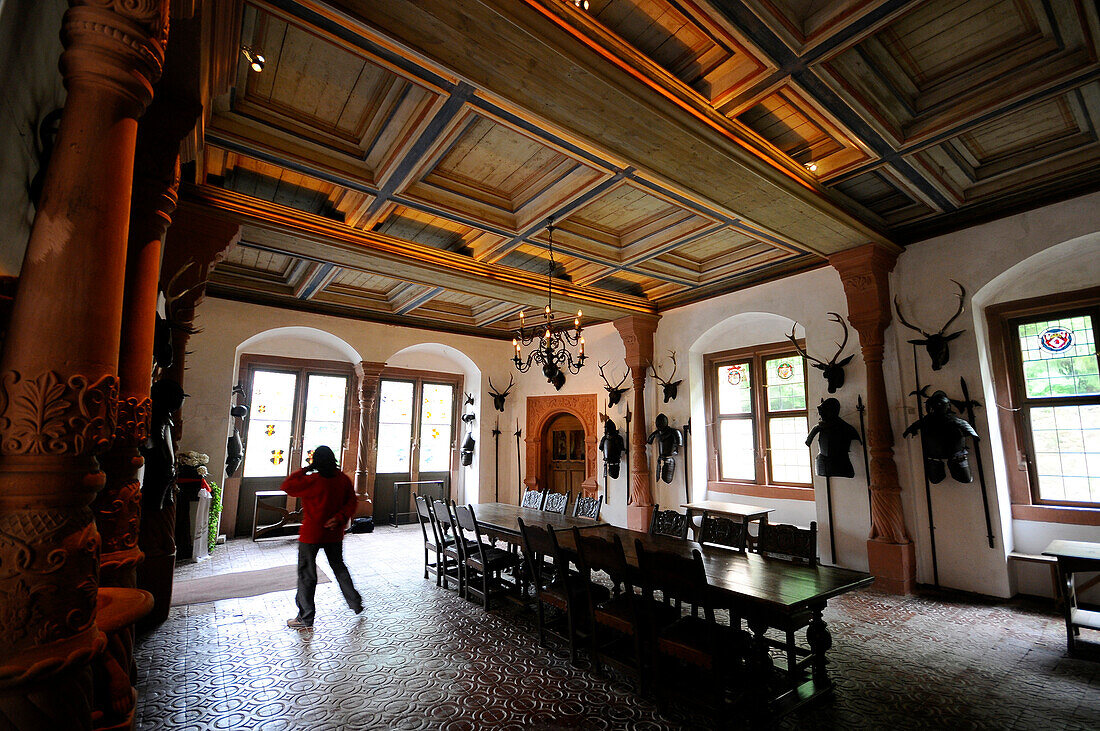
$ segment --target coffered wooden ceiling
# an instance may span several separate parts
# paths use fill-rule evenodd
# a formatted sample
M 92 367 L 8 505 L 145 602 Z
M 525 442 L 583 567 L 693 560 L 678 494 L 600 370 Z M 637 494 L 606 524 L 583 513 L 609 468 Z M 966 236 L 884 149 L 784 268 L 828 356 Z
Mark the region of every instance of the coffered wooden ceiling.
M 1098 187 L 1100 88 L 1097 9 L 1091 0 L 591 0 L 587 13 L 562 0 L 233 0 L 217 3 L 224 30 L 208 46 L 213 69 L 232 67 L 229 92 L 212 99 L 184 201 L 244 223 L 243 243 L 215 271 L 212 294 L 360 317 L 506 337 L 520 309 L 545 303 L 550 220 L 554 220 L 554 295 L 564 316 L 579 308 L 596 321 L 673 306 L 821 265 L 833 253 L 874 240 L 891 246 Z M 263 73 L 253 72 L 237 50 L 244 43 L 267 56 Z

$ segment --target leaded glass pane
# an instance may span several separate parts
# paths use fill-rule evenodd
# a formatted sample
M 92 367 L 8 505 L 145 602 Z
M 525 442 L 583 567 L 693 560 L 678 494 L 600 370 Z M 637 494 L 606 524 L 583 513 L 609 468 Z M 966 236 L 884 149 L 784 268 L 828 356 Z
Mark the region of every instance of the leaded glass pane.
M 1092 318 L 1087 314 L 1019 325 L 1017 329 L 1023 369 L 1026 397 L 1033 398 L 1079 396 L 1100 394 L 1100 369 L 1096 355 Z
M 377 472 L 385 474 L 390 473 L 408 473 L 410 468 L 410 454 L 412 431 L 413 397 L 413 383 L 401 381 L 389 381 L 383 380 L 380 389 Z
M 257 370 L 253 375 L 249 420 L 243 477 L 278 477 L 287 475 L 291 456 L 291 435 L 297 378 L 295 374 Z
M 1034 446 L 1040 499 L 1064 502 L 1100 502 L 1100 405 L 1038 407 L 1030 409 L 1032 441 Z
M 802 357 L 796 355 L 772 359 L 765 361 L 765 368 L 768 411 L 806 410 L 805 370 Z
M 303 435 L 303 451 L 301 459 L 303 465 L 312 461 L 313 452 L 318 446 L 325 445 L 331 448 L 338 460 L 341 458 L 348 377 L 310 374 L 307 381 L 305 420 Z
M 720 466 L 722 479 L 741 480 L 756 480 L 756 468 L 753 433 L 753 423 L 751 419 L 725 419 L 720 422 Z
M 453 389 L 452 385 L 436 384 L 424 384 L 422 393 L 421 416 L 419 470 L 423 472 L 440 472 L 450 470 L 453 399 Z
M 810 462 L 810 452 L 805 442 L 808 429 L 807 418 L 803 416 L 775 418 L 769 420 L 770 461 L 772 478 L 775 482 L 807 484 L 812 482 Z
M 720 414 L 748 414 L 752 412 L 752 398 L 750 374 L 750 366 L 748 362 L 718 366 L 716 370 L 716 380 L 718 391 L 718 408 Z

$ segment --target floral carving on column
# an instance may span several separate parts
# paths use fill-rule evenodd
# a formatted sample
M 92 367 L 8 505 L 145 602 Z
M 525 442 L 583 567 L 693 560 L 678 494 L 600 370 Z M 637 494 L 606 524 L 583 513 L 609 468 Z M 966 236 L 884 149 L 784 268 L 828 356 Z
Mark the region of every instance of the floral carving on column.
M 541 437 L 548 423 L 559 414 L 570 414 L 578 418 L 585 430 L 585 479 L 581 486 L 586 497 L 595 497 L 598 491 L 596 467 L 598 419 L 598 398 L 596 394 L 529 396 L 526 403 L 526 474 L 524 482 L 528 489 L 540 489 L 547 487 L 538 483 L 545 469 Z
M 626 363 L 630 370 L 632 381 L 632 427 L 630 437 L 630 462 L 628 514 L 628 527 L 635 530 L 647 530 L 653 509 L 652 478 L 649 467 L 646 439 L 645 389 L 646 373 L 653 359 L 653 338 L 658 322 L 657 318 L 636 315 L 619 319 L 613 323 L 620 335 L 626 352 Z
M 355 478 L 355 487 L 358 495 L 367 496 L 373 501 L 374 493 L 374 482 L 377 459 L 376 413 L 380 382 L 384 363 L 363 361 L 361 365 L 362 371 L 358 392 L 359 405 L 358 462 Z M 372 514 L 372 507 L 367 514 Z

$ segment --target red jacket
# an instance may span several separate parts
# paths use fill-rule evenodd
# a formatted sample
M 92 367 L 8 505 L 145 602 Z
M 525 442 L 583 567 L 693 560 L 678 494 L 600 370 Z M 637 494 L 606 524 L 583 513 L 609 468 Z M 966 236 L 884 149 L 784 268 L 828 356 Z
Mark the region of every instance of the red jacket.
M 280 488 L 290 496 L 302 498 L 303 516 L 299 536 L 299 542 L 311 544 L 339 542 L 343 538 L 345 526 L 357 509 L 357 498 L 351 481 L 342 471 L 327 479 L 318 473 L 306 474 L 303 468 L 288 476 Z M 337 517 L 338 527 L 330 529 L 323 526 L 333 517 Z

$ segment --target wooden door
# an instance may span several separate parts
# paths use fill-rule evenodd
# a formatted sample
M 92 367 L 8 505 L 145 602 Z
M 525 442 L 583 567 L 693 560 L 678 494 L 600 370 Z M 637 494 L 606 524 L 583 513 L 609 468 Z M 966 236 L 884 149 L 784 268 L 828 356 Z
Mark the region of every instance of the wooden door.
M 578 495 L 585 477 L 586 456 L 585 451 L 585 432 L 579 419 L 569 414 L 562 414 L 551 421 L 547 426 L 543 438 L 546 469 L 543 483 L 553 492 L 568 492 Z

